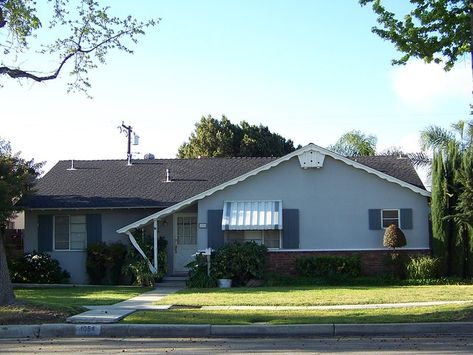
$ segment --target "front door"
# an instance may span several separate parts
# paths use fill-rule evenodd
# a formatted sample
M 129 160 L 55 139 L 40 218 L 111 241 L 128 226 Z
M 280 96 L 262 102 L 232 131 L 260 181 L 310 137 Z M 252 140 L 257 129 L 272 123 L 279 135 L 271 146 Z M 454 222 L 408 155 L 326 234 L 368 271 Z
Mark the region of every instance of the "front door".
M 197 251 L 197 213 L 182 213 L 174 215 L 174 244 L 173 273 L 185 273 L 189 270 L 184 266 L 193 260 L 193 256 Z

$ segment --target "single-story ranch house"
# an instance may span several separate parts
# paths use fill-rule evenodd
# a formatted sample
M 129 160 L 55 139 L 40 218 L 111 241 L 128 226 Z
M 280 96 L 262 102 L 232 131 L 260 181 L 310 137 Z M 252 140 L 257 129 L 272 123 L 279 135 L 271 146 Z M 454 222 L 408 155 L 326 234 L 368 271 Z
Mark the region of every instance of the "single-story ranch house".
M 361 253 L 364 274 L 373 274 L 381 271 L 387 251 L 383 246 L 384 228 L 393 223 L 398 225 L 405 233 L 408 244 L 402 251 L 411 254 L 429 253 L 429 193 L 424 187 L 408 158 L 393 156 L 381 156 L 346 158 L 312 143 L 285 156 L 278 158 L 222 158 L 134 160 L 130 166 L 125 160 L 60 161 L 38 182 L 35 194 L 25 202 L 25 251 L 37 250 L 50 253 L 71 275 L 71 283 L 88 283 L 85 267 L 87 245 L 96 241 L 112 242 L 133 240 L 132 231 L 143 228 L 157 246 L 156 240 L 161 236 L 168 241 L 168 274 L 181 274 L 187 271 L 185 266 L 196 252 L 210 247 L 215 249 L 227 242 L 252 240 L 268 246 L 268 270 L 285 273 L 294 272 L 294 261 L 297 256 L 326 253 L 342 254 Z M 156 256 L 150 261 L 151 267 L 158 265 Z

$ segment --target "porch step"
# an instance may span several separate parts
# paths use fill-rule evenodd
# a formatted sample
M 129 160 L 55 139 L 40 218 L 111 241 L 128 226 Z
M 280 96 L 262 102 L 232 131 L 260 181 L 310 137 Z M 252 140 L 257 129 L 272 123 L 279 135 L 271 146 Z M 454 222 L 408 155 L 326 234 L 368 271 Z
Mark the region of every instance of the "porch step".
M 180 277 L 173 276 L 169 276 L 171 277 L 165 277 L 155 286 L 159 288 L 165 287 L 176 288 L 184 288 L 186 287 L 186 283 L 187 277 L 183 277 L 179 276 Z
M 186 276 L 166 276 L 161 280 L 164 281 L 186 281 L 188 278 L 187 274 Z

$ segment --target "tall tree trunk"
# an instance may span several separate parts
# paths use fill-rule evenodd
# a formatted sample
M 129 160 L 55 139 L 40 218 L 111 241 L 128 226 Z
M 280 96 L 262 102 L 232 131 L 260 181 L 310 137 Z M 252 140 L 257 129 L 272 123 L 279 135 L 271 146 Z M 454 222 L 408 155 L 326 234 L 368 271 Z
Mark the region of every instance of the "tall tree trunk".
M 4 246 L 4 232 L 0 230 L 0 305 L 5 305 L 13 303 L 15 300 L 15 298 L 9 272 L 6 258 L 6 254 Z

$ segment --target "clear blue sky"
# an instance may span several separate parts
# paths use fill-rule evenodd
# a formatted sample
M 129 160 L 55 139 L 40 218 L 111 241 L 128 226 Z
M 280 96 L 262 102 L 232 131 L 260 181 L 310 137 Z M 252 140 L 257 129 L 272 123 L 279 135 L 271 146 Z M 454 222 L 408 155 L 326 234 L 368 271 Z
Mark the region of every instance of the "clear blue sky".
M 158 157 L 174 157 L 180 144 L 186 140 L 201 116 L 210 114 L 218 119 L 223 113 L 234 123 L 246 120 L 252 124 L 261 124 L 301 145 L 311 142 L 323 146 L 333 143 L 345 132 L 354 129 L 378 136 L 379 150 L 392 146 L 401 146 L 407 151 L 416 150 L 419 131 L 431 124 L 445 126 L 460 119 L 467 119 L 471 100 L 471 75 L 467 58 L 447 74 L 440 67 L 414 61 L 403 67 L 391 67 L 390 60 L 399 56 L 391 44 L 380 39 L 370 31 L 376 20 L 369 7 L 361 8 L 356 0 L 314 1 L 239 0 L 235 1 L 181 1 L 141 0 L 136 2 L 110 1 L 112 13 L 133 15 L 140 18 L 162 17 L 161 23 L 142 37 L 132 56 L 117 51 L 110 54 L 106 65 L 90 72 L 92 101 L 79 94 L 66 94 L 68 75 L 65 71 L 58 81 L 38 84 L 1 79 L 0 98 L 1 137 L 10 141 L 15 151 L 22 151 L 24 157 L 47 162 L 46 170 L 61 159 L 105 159 L 126 157 L 126 139 L 116 128 L 123 121 L 132 125 L 141 138 L 138 158 L 151 151 Z M 34 67 L 36 61 L 26 60 L 23 66 Z M 399 11 L 398 1 L 392 1 L 394 10 Z

